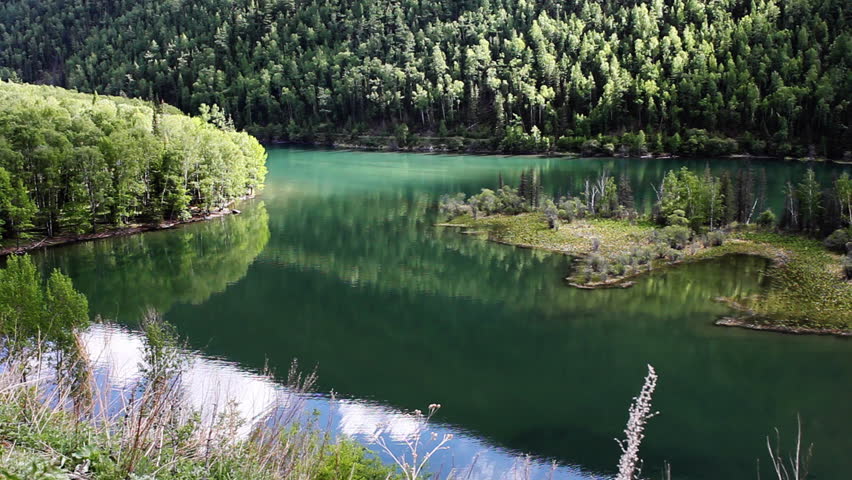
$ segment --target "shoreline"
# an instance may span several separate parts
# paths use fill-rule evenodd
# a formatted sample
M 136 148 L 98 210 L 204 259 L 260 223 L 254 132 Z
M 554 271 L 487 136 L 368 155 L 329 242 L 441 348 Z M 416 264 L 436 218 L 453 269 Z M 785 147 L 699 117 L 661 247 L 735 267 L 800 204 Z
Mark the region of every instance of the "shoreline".
M 585 154 L 581 152 L 559 151 L 554 150 L 541 152 L 530 151 L 513 153 L 491 148 L 481 148 L 475 144 L 486 139 L 459 137 L 415 137 L 414 142 L 423 141 L 428 142 L 421 145 L 402 147 L 389 144 L 371 144 L 355 142 L 319 141 L 301 141 L 263 140 L 262 145 L 320 148 L 343 151 L 347 150 L 390 153 L 407 153 L 494 156 L 518 156 L 573 159 L 580 158 L 626 158 L 640 160 L 690 158 L 717 158 L 735 160 L 767 160 L 781 162 L 832 163 L 840 165 L 851 165 L 852 161 L 834 158 L 802 158 L 761 154 L 752 154 L 745 152 L 717 155 L 706 154 L 696 155 L 681 155 L 664 152 L 648 153 L 640 155 L 634 155 L 615 152 L 611 155 L 599 153 Z M 433 139 L 456 139 L 463 144 L 457 148 L 448 147 L 445 142 L 427 143 Z M 366 136 L 394 141 L 394 136 Z M 470 142 L 474 145 L 464 145 L 465 141 Z
M 38 240 L 30 240 L 18 246 L 11 246 L 0 249 L 0 258 L 12 255 L 18 255 L 38 250 L 117 237 L 129 236 L 149 232 L 167 230 L 189 224 L 202 222 L 235 214 L 241 214 L 240 210 L 231 208 L 232 203 L 218 211 L 214 211 L 207 214 L 197 214 L 186 220 L 179 220 L 156 223 L 141 224 L 108 229 L 97 233 L 61 235 L 54 237 L 45 237 Z M 254 195 L 237 199 L 242 200 L 254 198 Z
M 769 332 L 797 335 L 812 335 L 835 336 L 843 338 L 848 338 L 852 337 L 852 331 L 839 329 L 815 327 L 790 326 L 781 324 L 771 324 L 753 320 L 759 317 L 751 315 L 741 317 L 737 317 L 727 316 L 720 318 L 713 323 L 718 326 L 730 327 Z
M 563 279 L 569 287 L 584 290 L 627 288 L 633 286 L 641 277 L 664 269 L 675 268 L 680 265 L 717 259 L 729 255 L 749 255 L 763 258 L 769 261 L 773 268 L 783 268 L 788 265 L 794 252 L 790 251 L 785 245 L 762 242 L 747 237 L 730 239 L 720 246 L 705 248 L 677 260 L 655 259 L 644 268 L 626 274 L 589 282 L 579 281 L 572 271 Z M 852 337 L 852 329 L 832 326 L 828 324 L 812 324 L 807 320 L 798 321 L 779 317 L 764 317 L 733 299 L 725 296 L 712 299 L 726 305 L 737 312 L 714 321 L 715 325 L 792 334 L 832 335 L 843 337 Z M 482 219 L 471 222 L 441 223 L 434 226 L 458 228 L 460 233 L 465 234 L 476 228 L 475 232 L 485 236 L 488 241 L 520 248 L 535 249 L 567 255 L 578 261 L 588 257 L 590 253 L 566 247 L 558 248 L 545 242 L 540 245 L 536 245 L 529 242 L 514 242 L 503 237 L 497 238 L 490 234 L 486 225 L 481 224 Z

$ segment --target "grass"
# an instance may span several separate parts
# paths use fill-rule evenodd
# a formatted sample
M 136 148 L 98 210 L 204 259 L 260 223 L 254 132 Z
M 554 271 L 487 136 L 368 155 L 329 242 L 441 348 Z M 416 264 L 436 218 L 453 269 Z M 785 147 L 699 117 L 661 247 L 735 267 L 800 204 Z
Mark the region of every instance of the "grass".
M 588 255 L 594 251 L 594 238 L 600 242 L 598 252 L 607 255 L 613 255 L 627 250 L 649 234 L 654 228 L 653 224 L 641 222 L 632 223 L 609 219 L 584 219 L 561 225 L 557 231 L 549 228 L 543 213 L 530 213 L 512 216 L 498 215 L 483 217 L 475 220 L 469 215 L 458 216 L 446 225 L 469 225 L 475 230 L 487 232 L 492 240 L 519 246 L 538 248 L 576 256 Z
M 750 321 L 764 325 L 808 331 L 834 331 L 847 334 L 852 328 L 852 283 L 843 279 L 839 256 L 828 251 L 819 241 L 805 237 L 751 229 L 730 232 L 722 246 L 706 246 L 694 240 L 669 258 L 661 254 L 646 263 L 631 266 L 615 274 L 599 273 L 589 274 L 577 269 L 571 276 L 573 285 L 584 288 L 623 285 L 627 279 L 659 267 L 690 261 L 707 260 L 730 254 L 745 254 L 765 257 L 773 261 L 770 270 L 771 285 L 761 293 L 752 296 L 727 298 L 729 304 L 743 311 Z M 529 248 L 537 248 L 587 259 L 594 255 L 609 263 L 622 261 L 638 248 L 649 248 L 654 245 L 648 238 L 657 227 L 653 224 L 640 222 L 634 223 L 612 219 L 584 219 L 561 225 L 558 230 L 550 229 L 543 214 L 532 213 L 512 216 L 496 215 L 474 219 L 469 215 L 458 216 L 444 225 L 469 227 L 470 231 L 486 234 L 493 241 Z
M 770 271 L 771 286 L 766 292 L 752 297 L 735 299 L 754 313 L 756 317 L 784 325 L 847 330 L 852 329 L 852 283 L 843 280 L 840 263 L 840 256 L 830 252 L 819 242 L 813 239 L 767 232 L 745 232 L 739 234 L 740 238 L 760 250 L 774 250 L 777 259 Z
M 48 345 L 41 343 L 27 355 L 12 357 L 0 355 L 0 480 L 52 480 L 57 479 L 98 480 L 188 480 L 192 479 L 227 480 L 318 479 L 387 480 L 401 478 L 392 466 L 385 465 L 371 452 L 348 438 L 332 439 L 329 431 L 317 425 L 317 417 L 303 414 L 304 402 L 297 400 L 314 385 L 315 376 L 301 377 L 292 369 L 289 383 L 293 392 L 268 407 L 267 414 L 254 419 L 242 418 L 233 402 L 218 397 L 216 391 L 209 394 L 203 411 L 196 410 L 189 403 L 181 386 L 182 365 L 186 362 L 183 351 L 169 336 L 168 330 L 155 323 L 146 327 L 147 338 L 141 379 L 115 398 L 115 391 L 96 384 L 94 366 L 80 353 L 85 348 L 78 336 L 78 351 L 59 364 L 47 359 L 56 358 Z

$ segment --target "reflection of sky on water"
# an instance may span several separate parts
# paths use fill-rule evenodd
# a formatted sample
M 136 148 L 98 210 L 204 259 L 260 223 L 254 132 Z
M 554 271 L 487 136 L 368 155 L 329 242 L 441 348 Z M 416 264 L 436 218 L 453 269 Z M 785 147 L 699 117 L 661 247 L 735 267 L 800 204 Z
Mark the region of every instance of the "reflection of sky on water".
M 380 431 L 395 455 L 404 455 L 409 451 L 404 441 L 418 431 L 418 421 L 413 415 L 371 402 L 348 398 L 337 399 L 322 395 L 306 395 L 296 394 L 267 377 L 246 371 L 233 363 L 207 357 L 197 353 L 189 353 L 182 382 L 187 400 L 206 420 L 223 405 L 231 402 L 242 418 L 252 420 L 240 428 L 240 434 L 247 435 L 252 423 L 268 417 L 271 405 L 284 410 L 299 406 L 304 420 L 314 411 L 319 412 L 318 425 L 330 425 L 332 435 L 342 434 L 355 439 L 378 453 L 384 462 L 392 462 L 391 458 L 370 441 Z M 429 469 L 444 478 L 454 469 L 462 478 L 479 479 L 549 478 L 560 479 L 592 478 L 576 469 L 564 466 L 553 467 L 548 461 L 531 458 L 490 445 L 477 438 L 451 426 L 433 423 L 422 433 L 420 455 L 438 444 L 429 438 L 434 431 L 440 439 L 446 433 L 454 434 L 447 449 L 434 454 Z M 119 327 L 99 324 L 90 328 L 84 335 L 89 357 L 96 366 L 98 385 L 115 395 L 132 390 L 140 377 L 143 360 L 143 337 L 138 333 Z M 614 446 L 614 459 L 618 450 Z

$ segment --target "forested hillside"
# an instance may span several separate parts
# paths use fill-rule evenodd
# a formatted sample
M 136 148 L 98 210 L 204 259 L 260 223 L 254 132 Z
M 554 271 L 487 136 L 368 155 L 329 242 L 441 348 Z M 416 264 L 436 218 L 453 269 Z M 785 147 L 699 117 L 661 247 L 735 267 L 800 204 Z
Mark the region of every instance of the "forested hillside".
M 90 232 L 102 225 L 121 225 L 132 221 L 155 222 L 165 219 L 188 218 L 191 207 L 205 211 L 251 193 L 262 185 L 266 173 L 264 148 L 255 139 L 243 132 L 235 131 L 218 108 L 201 108 L 201 117 L 189 118 L 170 107 L 141 101 L 79 93 L 53 87 L 0 82 L 0 235 L 11 239 L 34 232 L 53 236 L 62 232 Z
M 623 144 L 635 153 L 654 151 L 719 154 L 741 151 L 779 155 L 840 157 L 852 148 L 852 74 L 852 34 L 849 27 L 852 4 L 846 0 L 655 0 L 646 1 L 440 0 L 70 0 L 64 1 L 6 0 L 0 8 L 0 75 L 103 93 L 162 99 L 192 113 L 202 104 L 220 104 L 239 126 L 269 138 L 308 140 L 324 133 L 394 133 L 404 141 L 407 129 L 424 134 L 477 138 L 510 152 L 552 148 L 606 151 Z

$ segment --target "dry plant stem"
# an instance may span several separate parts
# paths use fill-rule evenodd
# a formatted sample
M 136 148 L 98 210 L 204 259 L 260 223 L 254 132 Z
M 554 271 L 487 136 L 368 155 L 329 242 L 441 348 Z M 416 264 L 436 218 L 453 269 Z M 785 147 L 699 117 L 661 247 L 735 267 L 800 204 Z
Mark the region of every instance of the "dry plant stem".
M 640 478 L 641 470 L 641 461 L 639 455 L 639 448 L 644 437 L 643 431 L 648 420 L 659 412 L 651 412 L 652 395 L 655 389 L 658 377 L 653 367 L 648 365 L 648 373 L 645 378 L 644 384 L 638 397 L 635 397 L 629 409 L 629 419 L 624 432 L 626 436 L 626 440 L 616 440 L 622 451 L 622 455 L 618 463 L 619 470 L 615 480 L 636 480 Z
M 431 418 L 440 408 L 441 404 L 430 404 L 428 408 L 428 414 L 424 416 L 421 410 L 414 410 L 416 426 L 413 432 L 404 439 L 408 452 L 408 456 L 404 453 L 394 454 L 383 435 L 385 431 L 380 427 L 373 438 L 373 443 L 377 444 L 394 462 L 401 470 L 406 480 L 414 480 L 419 479 L 430 458 L 439 451 L 447 449 L 446 444 L 453 438 L 453 434 L 444 434 L 440 441 L 431 449 L 426 452 L 421 459 L 420 450 L 420 445 L 423 433 L 426 429 Z M 430 440 L 437 440 L 437 433 L 431 432 Z
M 776 437 L 776 444 L 773 450 L 769 436 L 766 437 L 767 447 L 775 474 L 778 480 L 805 480 L 808 475 L 808 467 L 809 461 L 812 455 L 812 443 L 808 448 L 807 453 L 803 456 L 801 451 L 802 437 L 801 416 L 797 414 L 797 434 L 796 445 L 794 454 L 789 457 L 785 463 L 780 451 L 780 433 L 777 428 L 775 429 Z

